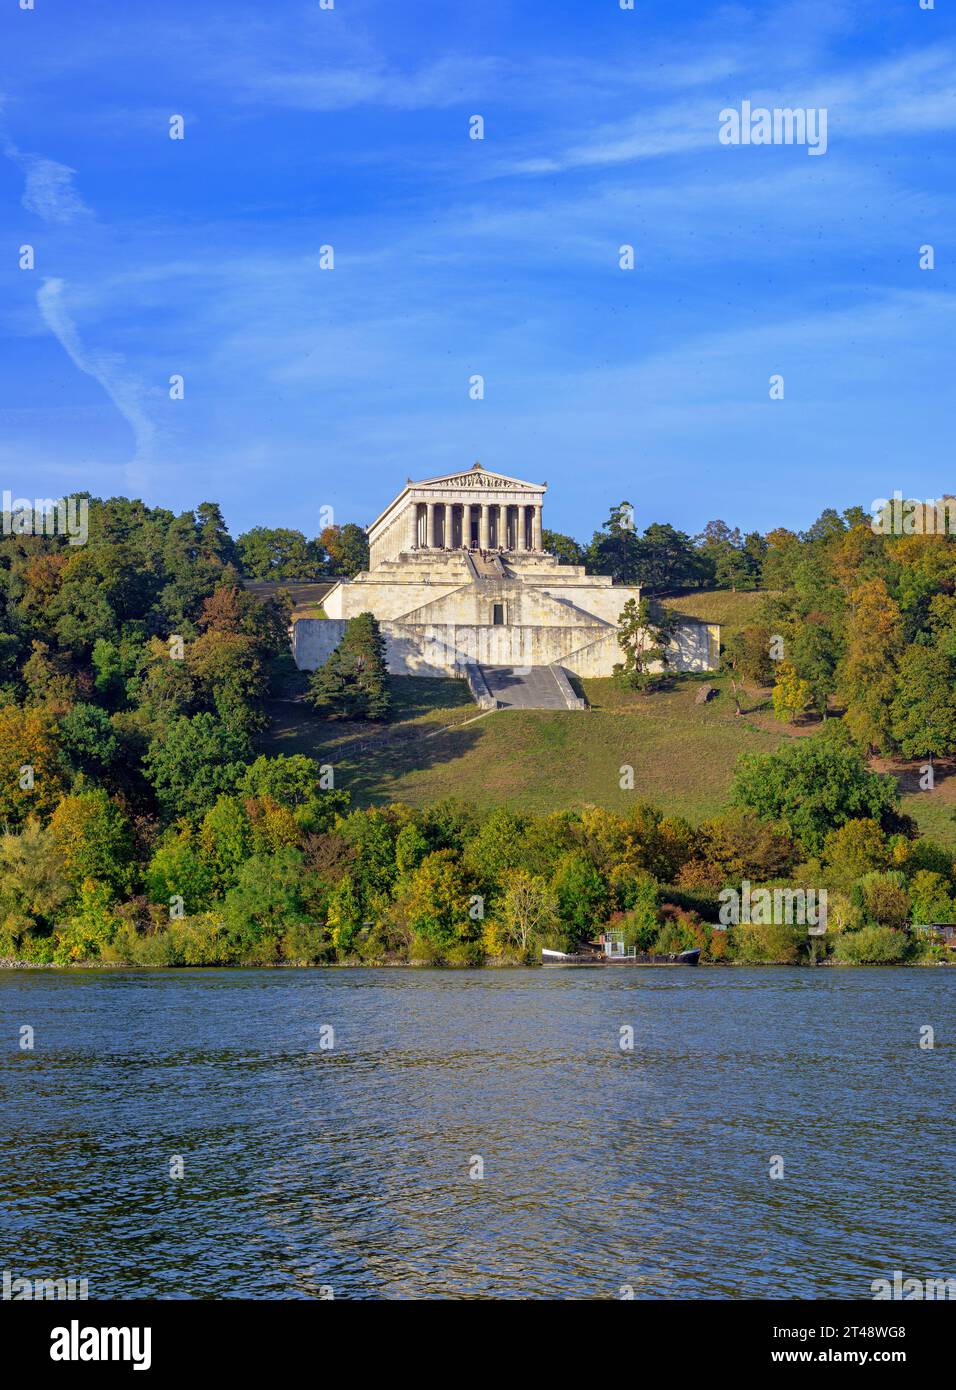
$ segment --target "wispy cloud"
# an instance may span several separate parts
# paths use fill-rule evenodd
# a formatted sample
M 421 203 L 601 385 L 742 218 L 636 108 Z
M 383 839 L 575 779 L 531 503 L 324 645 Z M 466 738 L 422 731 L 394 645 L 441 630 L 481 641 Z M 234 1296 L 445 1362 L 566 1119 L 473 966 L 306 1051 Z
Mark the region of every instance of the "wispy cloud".
M 129 485 L 140 491 L 145 481 L 147 466 L 151 460 L 156 437 L 156 428 L 143 403 L 143 389 L 127 370 L 122 355 L 102 353 L 85 347 L 65 302 L 66 286 L 60 278 L 51 278 L 44 281 L 37 295 L 38 306 L 44 321 L 77 368 L 97 381 L 131 428 L 135 443 L 134 457 L 126 467 L 126 477 Z
M 4 145 L 4 154 L 23 170 L 25 181 L 22 203 L 23 207 L 48 222 L 62 225 L 72 223 L 81 218 L 93 216 L 90 209 L 85 205 L 74 184 L 75 170 L 57 161 L 19 151 L 15 145 L 8 141 Z
M 879 135 L 952 130 L 956 124 L 956 48 L 939 44 L 867 66 L 857 65 L 799 78 L 784 70 L 776 81 L 768 71 L 768 63 L 754 61 L 714 78 L 706 95 L 698 72 L 687 82 L 694 95 L 659 106 L 646 99 L 640 109 L 590 128 L 586 139 L 576 139 L 567 131 L 555 149 L 529 151 L 526 156 L 500 165 L 498 173 L 532 175 L 619 164 L 716 148 L 720 109 L 748 98 L 756 105 L 828 109 L 830 128 L 842 139 L 872 138 Z

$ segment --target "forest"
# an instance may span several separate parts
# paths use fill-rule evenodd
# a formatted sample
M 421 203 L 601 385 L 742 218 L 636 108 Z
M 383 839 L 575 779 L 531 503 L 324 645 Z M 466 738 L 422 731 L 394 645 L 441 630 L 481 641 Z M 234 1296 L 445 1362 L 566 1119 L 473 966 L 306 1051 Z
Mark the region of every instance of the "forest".
M 763 591 L 760 621 L 734 635 L 723 656 L 735 688 L 770 687 L 780 721 L 805 727 L 774 752 L 741 757 L 722 814 L 694 823 L 638 801 L 625 815 L 587 804 L 551 815 L 528 815 L 503 806 L 481 816 L 463 804 L 356 806 L 330 764 L 261 751 L 269 699 L 289 673 L 287 599 L 256 597 L 247 584 L 354 574 L 368 562 L 360 526 L 330 526 L 312 541 L 297 531 L 259 527 L 233 540 L 215 503 L 179 515 L 135 501 L 90 499 L 87 544 L 54 535 L 3 534 L 0 547 L 0 959 L 33 964 L 101 963 L 147 965 L 416 963 L 466 965 L 536 961 L 542 946 L 573 947 L 611 926 L 640 949 L 665 953 L 698 945 L 711 961 L 931 962 L 946 954 L 928 925 L 956 919 L 954 853 L 924 837 L 901 811 L 896 780 L 869 765 L 875 753 L 924 760 L 927 785 L 956 744 L 956 547 L 949 535 L 877 535 L 863 509 L 826 513 L 806 532 L 740 533 L 717 521 L 695 538 L 656 523 L 638 532 L 627 503 L 616 507 L 588 545 L 548 532 L 545 543 L 565 559 L 644 587 L 652 597 L 714 585 Z M 388 694 L 376 624 L 365 615 L 310 691 L 321 717 L 388 719 Z M 805 926 L 775 922 L 720 923 L 720 892 L 743 882 L 828 892 L 827 936 L 810 940 Z

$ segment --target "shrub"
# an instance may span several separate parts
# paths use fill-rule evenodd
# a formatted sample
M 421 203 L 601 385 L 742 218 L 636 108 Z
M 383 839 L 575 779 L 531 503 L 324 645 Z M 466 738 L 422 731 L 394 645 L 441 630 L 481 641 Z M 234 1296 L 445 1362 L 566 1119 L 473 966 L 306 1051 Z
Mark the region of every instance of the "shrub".
M 894 964 L 900 962 L 906 955 L 908 947 L 907 937 L 903 932 L 886 926 L 870 925 L 857 931 L 841 933 L 834 947 L 833 958 L 841 964 L 859 965 L 874 964 Z

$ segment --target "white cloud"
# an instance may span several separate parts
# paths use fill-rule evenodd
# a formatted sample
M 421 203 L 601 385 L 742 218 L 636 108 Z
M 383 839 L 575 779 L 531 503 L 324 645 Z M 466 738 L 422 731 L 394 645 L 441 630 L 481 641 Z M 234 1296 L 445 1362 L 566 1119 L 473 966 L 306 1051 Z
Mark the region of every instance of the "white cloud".
M 146 468 L 151 459 L 157 429 L 142 403 L 143 389 L 126 370 L 123 358 L 118 354 L 108 354 L 86 349 L 65 303 L 65 282 L 58 278 L 46 279 L 37 294 L 38 307 L 45 323 L 77 368 L 97 381 L 131 428 L 135 443 L 134 457 L 127 466 L 127 481 L 138 489 L 142 487 Z
M 83 202 L 73 182 L 75 170 L 59 162 L 34 155 L 22 153 L 9 140 L 4 143 L 4 154 L 24 171 L 25 184 L 22 200 L 23 207 L 49 223 L 68 224 L 92 215 L 90 210 Z

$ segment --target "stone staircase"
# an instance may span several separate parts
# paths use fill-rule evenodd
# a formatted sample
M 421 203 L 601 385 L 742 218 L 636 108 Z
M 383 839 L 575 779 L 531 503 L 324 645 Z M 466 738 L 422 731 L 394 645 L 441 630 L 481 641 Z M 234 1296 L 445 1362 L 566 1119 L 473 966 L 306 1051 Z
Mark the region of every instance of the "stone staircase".
M 500 709 L 550 709 L 561 710 L 586 708 L 585 704 L 575 696 L 565 674 L 550 666 L 520 668 L 482 665 L 480 669 L 491 695 Z

